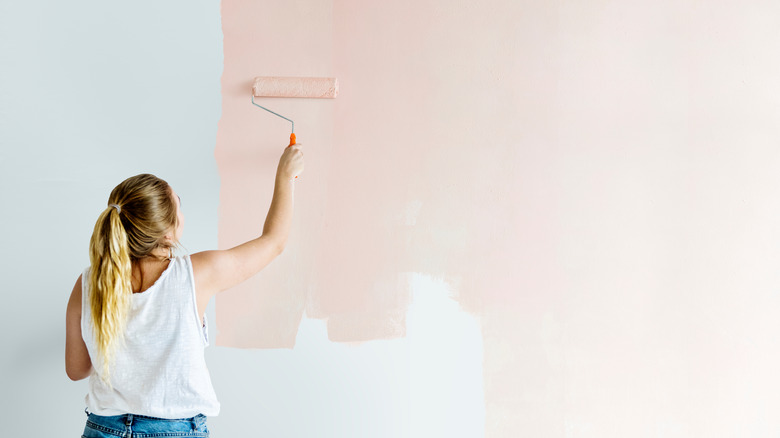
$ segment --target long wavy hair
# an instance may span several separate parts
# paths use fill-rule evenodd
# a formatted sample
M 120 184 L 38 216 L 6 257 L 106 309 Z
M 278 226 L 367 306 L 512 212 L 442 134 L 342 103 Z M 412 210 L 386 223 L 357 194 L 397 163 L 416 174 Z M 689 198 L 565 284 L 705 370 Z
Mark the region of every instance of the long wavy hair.
M 178 222 L 176 205 L 170 187 L 167 182 L 151 174 L 141 174 L 126 179 L 112 190 L 106 207 L 96 222 L 89 246 L 91 268 L 88 281 L 92 324 L 97 348 L 103 359 L 102 378 L 109 383 L 110 367 L 114 361 L 117 343 L 123 339 L 132 292 L 132 267 L 135 262 L 151 255 L 154 250 L 161 247 L 170 249 L 176 243 L 164 238 L 166 234 L 176 229 Z

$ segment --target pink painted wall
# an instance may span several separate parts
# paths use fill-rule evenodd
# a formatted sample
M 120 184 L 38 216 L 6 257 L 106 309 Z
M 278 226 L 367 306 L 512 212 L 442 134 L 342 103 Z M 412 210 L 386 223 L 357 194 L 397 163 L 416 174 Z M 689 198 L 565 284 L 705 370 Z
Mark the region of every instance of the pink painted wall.
M 219 243 L 221 248 L 232 247 L 260 234 L 270 204 L 276 168 L 284 147 L 289 144 L 290 123 L 250 104 L 251 89 L 255 76 L 326 76 L 333 71 L 331 50 L 332 6 L 326 2 L 270 2 L 224 1 L 222 7 L 225 64 L 222 79 L 223 103 L 215 153 L 221 177 Z M 292 233 L 285 254 L 254 278 L 218 298 L 217 313 L 219 332 L 216 339 L 218 345 L 263 348 L 292 347 L 313 281 L 314 259 L 322 237 L 328 190 L 329 164 L 333 158 L 334 100 L 263 98 L 255 100 L 260 104 L 295 121 L 298 143 L 304 145 L 307 167 L 296 194 L 296 210 Z
M 223 109 L 216 154 L 222 180 L 220 199 L 220 246 L 228 247 L 258 235 L 269 204 L 275 166 L 289 132 L 288 123 L 248 104 L 254 76 L 337 76 L 342 86 L 337 100 L 265 99 L 268 107 L 295 120 L 299 143 L 304 144 L 308 168 L 297 184 L 294 232 L 285 254 L 257 277 L 217 299 L 218 345 L 256 348 L 292 348 L 302 315 L 326 320 L 330 341 L 355 342 L 403 337 L 410 294 L 405 274 L 416 271 L 449 282 L 460 305 L 480 320 L 484 349 L 483 370 L 487 437 L 544 436 L 765 436 L 779 432 L 780 380 L 774 375 L 780 359 L 775 346 L 777 299 L 778 186 L 780 90 L 778 86 L 780 31 L 773 20 L 780 8 L 771 2 L 627 2 L 407 1 L 259 2 L 224 0 L 222 10 L 224 40 Z

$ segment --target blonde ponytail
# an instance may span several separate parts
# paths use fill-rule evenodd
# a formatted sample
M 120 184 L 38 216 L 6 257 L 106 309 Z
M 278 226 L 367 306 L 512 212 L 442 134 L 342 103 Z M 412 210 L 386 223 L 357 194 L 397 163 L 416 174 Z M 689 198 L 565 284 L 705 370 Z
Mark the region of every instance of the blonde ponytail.
M 90 267 L 89 280 L 91 317 L 97 350 L 102 358 L 101 378 L 110 385 L 110 369 L 113 364 L 118 343 L 123 341 L 132 295 L 132 266 L 137 260 L 149 256 L 156 248 L 176 245 L 164 239 L 165 233 L 178 225 L 176 206 L 170 188 L 166 182 L 152 175 L 142 174 L 127 179 L 114 189 L 109 198 L 109 205 L 98 218 L 90 241 Z
M 131 278 L 132 268 L 128 247 L 127 234 L 120 219 L 118 208 L 108 207 L 101 215 L 96 223 L 90 244 L 90 260 L 91 266 L 89 278 L 91 314 L 97 348 L 103 359 L 103 378 L 109 382 L 110 365 L 113 361 L 117 343 L 122 340 L 132 292 Z

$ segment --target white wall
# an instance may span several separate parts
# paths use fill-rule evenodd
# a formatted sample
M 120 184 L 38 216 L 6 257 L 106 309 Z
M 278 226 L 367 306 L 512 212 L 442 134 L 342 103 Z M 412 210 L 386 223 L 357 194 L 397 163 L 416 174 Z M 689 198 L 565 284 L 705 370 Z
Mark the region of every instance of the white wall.
M 5 230 L 0 258 L 4 310 L 0 322 L 2 337 L 2 413 L 6 436 L 31 436 L 30 426 L 42 434 L 79 436 L 86 418 L 83 412 L 86 381 L 72 383 L 64 373 L 65 307 L 74 282 L 88 262 L 88 241 L 97 216 L 104 207 L 111 189 L 128 176 L 148 171 L 166 179 L 181 195 L 186 221 L 183 243 L 191 252 L 216 247 L 217 212 L 219 183 L 213 154 L 220 103 L 219 81 L 222 67 L 221 27 L 218 1 L 134 2 L 119 3 L 96 1 L 34 1 L 0 2 L 0 220 L 0 229 Z

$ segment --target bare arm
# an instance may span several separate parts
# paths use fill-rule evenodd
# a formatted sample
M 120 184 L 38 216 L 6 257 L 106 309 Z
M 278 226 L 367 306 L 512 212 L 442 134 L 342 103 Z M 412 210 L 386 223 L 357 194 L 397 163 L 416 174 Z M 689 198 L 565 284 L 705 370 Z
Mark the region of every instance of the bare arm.
M 90 376 L 92 369 L 92 365 L 85 342 L 82 337 L 81 327 L 82 307 L 82 279 L 80 275 L 74 286 L 67 306 L 66 317 L 66 345 L 65 358 L 66 372 L 69 378 L 74 381 L 80 380 Z
M 296 144 L 285 149 L 280 161 L 275 181 L 274 192 L 270 208 L 263 227 L 262 235 L 254 239 L 227 250 L 204 251 L 191 256 L 195 278 L 195 285 L 199 311 L 201 315 L 212 296 L 246 280 L 260 271 L 282 252 L 286 244 L 291 226 L 293 211 L 294 178 L 303 172 L 303 155 L 300 146 Z

